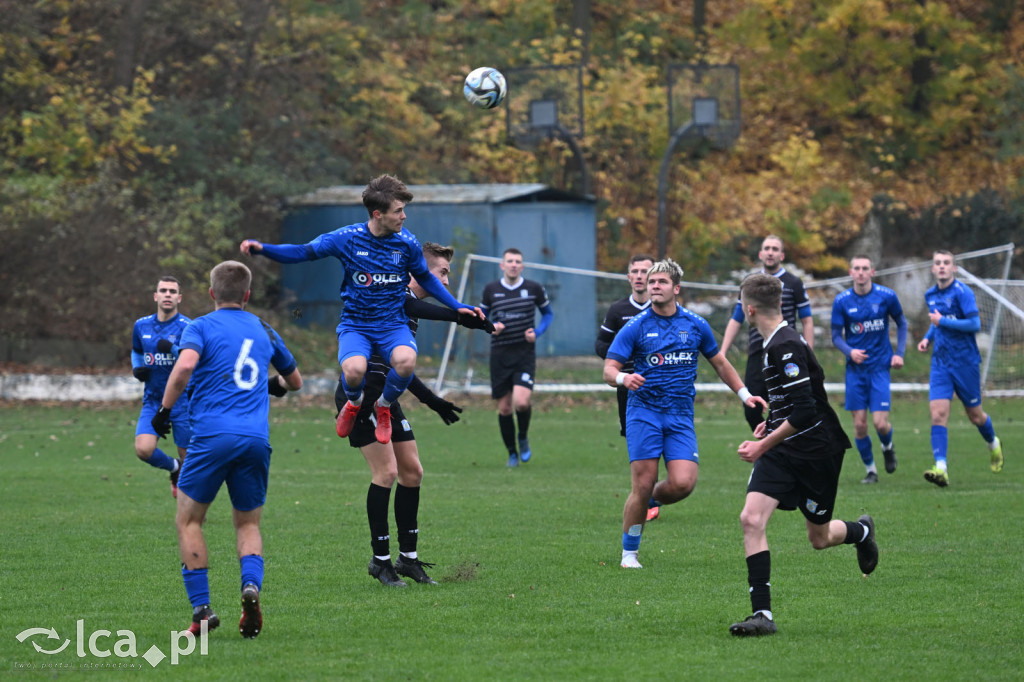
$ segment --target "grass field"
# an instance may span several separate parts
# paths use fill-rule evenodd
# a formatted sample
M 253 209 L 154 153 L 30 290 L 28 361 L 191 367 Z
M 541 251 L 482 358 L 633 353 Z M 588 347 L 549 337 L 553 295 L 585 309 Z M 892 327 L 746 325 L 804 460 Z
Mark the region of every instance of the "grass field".
M 1024 466 L 1024 402 L 987 400 L 1008 459 L 1003 474 L 992 475 L 983 441 L 959 410 L 951 421 L 950 488 L 936 489 L 920 476 L 931 462 L 926 401 L 901 396 L 894 414 L 899 470 L 873 487 L 858 484 L 864 472 L 855 451 L 848 452 L 837 504 L 838 516 L 850 520 L 867 511 L 876 518 L 881 557 L 877 572 L 863 579 L 850 545 L 817 552 L 810 548 L 799 513 L 778 513 L 769 528 L 773 565 L 773 605 L 780 631 L 775 637 L 747 641 L 729 636 L 727 625 L 750 614 L 739 519 L 749 467 L 734 454 L 745 427 L 736 398 L 700 402 L 698 409 L 702 464 L 697 490 L 646 528 L 640 555 L 644 570 L 619 569 L 621 509 L 628 487 L 628 469 L 610 391 L 606 399 L 539 396 L 531 434 L 535 460 L 515 470 L 507 470 L 490 401 L 474 398 L 459 423 L 448 427 L 423 407 L 410 406 L 426 471 L 420 518 L 420 553 L 441 585 L 386 589 L 365 574 L 370 552 L 364 504 L 369 475 L 361 456 L 335 436 L 326 399 L 303 405 L 293 398 L 273 404 L 271 490 L 263 518 L 267 575 L 263 592 L 265 629 L 255 641 L 238 637 L 238 569 L 226 493 L 212 506 L 207 522 L 213 603 L 224 624 L 210 635 L 207 656 L 196 653 L 152 666 L 141 657 L 153 646 L 170 653 L 170 631 L 186 627 L 191 612 L 182 586 L 167 476 L 137 461 L 131 448 L 138 406 L 0 405 L 0 487 L 4 525 L 0 553 L 0 672 L 66 677 L 100 666 L 137 666 L 117 675 L 219 679 L 524 679 L 1021 680 L 1024 652 L 1019 626 L 1024 599 Z M 100 629 L 97 651 L 111 650 L 132 631 L 138 657 L 97 657 L 74 633 L 80 619 L 85 639 Z M 16 640 L 28 628 L 55 628 L 57 639 L 39 634 Z M 54 649 L 71 639 L 63 652 L 48 656 L 33 648 Z

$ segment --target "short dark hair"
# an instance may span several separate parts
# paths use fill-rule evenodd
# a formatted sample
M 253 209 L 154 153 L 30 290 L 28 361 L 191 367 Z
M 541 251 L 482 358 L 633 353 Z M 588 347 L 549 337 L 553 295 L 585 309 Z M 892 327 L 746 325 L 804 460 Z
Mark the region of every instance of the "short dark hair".
M 250 290 L 252 275 L 248 267 L 242 263 L 232 260 L 228 260 L 219 264 L 212 269 L 210 274 L 211 286 L 215 300 L 220 303 L 229 303 L 244 304 L 246 293 Z
M 651 255 L 640 253 L 642 254 L 636 254 L 631 257 L 627 265 L 627 268 L 634 263 L 645 260 L 648 260 L 652 262 L 652 264 L 656 261 Z
M 871 257 L 865 254 L 858 254 L 853 256 L 850 260 L 851 264 L 853 260 L 866 260 L 873 265 L 874 265 L 873 261 Z
M 405 184 L 395 177 L 387 174 L 383 174 L 371 180 L 367 185 L 362 194 L 362 201 L 371 218 L 374 211 L 386 212 L 396 199 L 407 204 L 412 201 L 413 195 L 407 188 Z
M 451 247 L 438 244 L 429 241 L 422 244 L 422 250 L 425 257 L 442 258 L 450 262 L 454 256 L 454 249 Z
M 502 256 L 503 257 L 509 254 L 520 255 L 522 258 L 523 254 L 518 248 L 510 247 L 504 250 Z
M 159 288 L 159 282 L 172 282 L 178 285 L 180 294 L 181 285 L 178 279 L 172 276 L 162 276 L 158 279 L 157 284 L 157 288 Z
M 756 273 L 747 276 L 741 284 L 740 290 L 741 300 L 746 304 L 752 305 L 758 310 L 764 312 L 781 311 L 782 282 L 777 277 L 762 273 Z

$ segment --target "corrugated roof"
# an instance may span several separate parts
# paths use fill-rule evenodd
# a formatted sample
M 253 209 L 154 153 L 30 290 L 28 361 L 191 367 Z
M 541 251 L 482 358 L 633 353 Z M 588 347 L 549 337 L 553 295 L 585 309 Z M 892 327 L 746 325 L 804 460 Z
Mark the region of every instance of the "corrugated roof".
M 497 183 L 493 184 L 455 184 L 447 185 L 435 184 L 409 185 L 408 189 L 413 193 L 415 204 L 432 203 L 459 204 L 464 203 L 498 203 L 512 200 L 534 194 L 544 194 L 546 198 L 559 198 L 564 200 L 577 197 L 555 190 L 551 190 L 547 185 L 538 183 L 520 184 Z M 364 185 L 355 186 L 347 185 L 321 188 L 307 194 L 288 198 L 288 204 L 293 206 L 334 205 L 361 205 Z

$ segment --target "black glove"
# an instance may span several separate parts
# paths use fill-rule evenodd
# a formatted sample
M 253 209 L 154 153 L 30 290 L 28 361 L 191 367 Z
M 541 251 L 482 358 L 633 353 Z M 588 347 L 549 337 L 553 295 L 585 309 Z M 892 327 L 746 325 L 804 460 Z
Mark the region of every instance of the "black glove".
M 268 393 L 275 397 L 283 397 L 288 393 L 288 389 L 281 385 L 281 384 L 278 380 L 279 375 L 268 377 Z
M 137 367 L 133 367 L 132 372 L 133 376 L 139 381 L 144 383 L 148 381 L 150 377 L 151 369 L 146 366 L 141 366 Z
M 157 345 L 156 345 L 158 352 L 165 353 L 177 353 L 177 348 L 171 341 L 167 339 L 162 338 L 157 341 Z
M 427 403 L 428 407 L 438 413 L 447 426 L 460 420 L 460 418 L 457 413 L 461 413 L 463 410 L 451 402 L 439 397 L 436 397 Z
M 460 313 L 458 324 L 467 328 L 484 330 L 486 333 L 491 334 L 495 331 L 495 326 L 490 320 L 485 318 L 481 319 L 475 315 L 471 314 Z
M 166 438 L 171 429 L 170 419 L 171 413 L 170 409 L 161 406 L 151 420 L 151 424 L 157 435 L 161 438 Z

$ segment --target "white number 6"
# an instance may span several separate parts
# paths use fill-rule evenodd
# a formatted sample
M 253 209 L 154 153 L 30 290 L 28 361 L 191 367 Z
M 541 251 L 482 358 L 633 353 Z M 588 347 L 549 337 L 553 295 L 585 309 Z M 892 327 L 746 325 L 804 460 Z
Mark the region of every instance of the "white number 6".
M 259 369 L 255 360 L 248 355 L 250 351 L 253 343 L 252 339 L 246 338 L 243 343 L 242 347 L 235 363 L 233 377 L 236 384 L 241 390 L 250 390 L 254 388 L 258 382 L 259 376 Z M 243 378 L 243 373 L 247 367 L 249 371 L 249 379 Z

